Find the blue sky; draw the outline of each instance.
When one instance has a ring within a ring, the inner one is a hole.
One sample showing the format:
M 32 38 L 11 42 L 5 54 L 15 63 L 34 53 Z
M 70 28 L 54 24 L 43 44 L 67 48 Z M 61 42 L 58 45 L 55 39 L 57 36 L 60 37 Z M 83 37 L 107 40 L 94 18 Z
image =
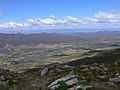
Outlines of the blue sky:
M 5 30 L 10 29 L 8 30 L 16 29 L 23 30 L 23 29 L 27 30 L 31 29 L 35 30 L 40 29 L 65 29 L 70 28 L 68 29 L 79 28 L 120 28 L 120 0 L 0 0 L 0 30 L 6 29 Z

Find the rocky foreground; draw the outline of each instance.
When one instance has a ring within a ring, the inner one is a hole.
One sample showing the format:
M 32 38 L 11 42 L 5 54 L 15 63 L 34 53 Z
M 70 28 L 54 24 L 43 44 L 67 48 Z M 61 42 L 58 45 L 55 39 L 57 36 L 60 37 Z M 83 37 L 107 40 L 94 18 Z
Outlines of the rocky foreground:
M 120 90 L 120 61 L 110 64 L 102 64 L 104 63 L 99 64 L 95 63 L 91 65 L 82 65 L 78 67 L 74 67 L 57 63 L 51 64 L 41 69 L 40 68 L 32 69 L 20 74 L 12 72 L 8 70 L 0 70 L 0 90 L 65 90 L 69 89 L 70 90 L 115 90 Z M 67 89 L 65 89 L 59 89 L 62 88 L 62 87 Z
M 111 53 L 111 57 L 112 56 L 117 59 L 110 62 L 103 62 L 89 63 L 91 64 L 85 63 L 82 64 L 78 63 L 78 65 L 75 61 L 76 66 L 68 63 L 65 64 L 55 63 L 47 65 L 41 68 L 36 68 L 25 71 L 27 72 L 20 73 L 16 73 L 12 71 L 1 69 L 0 72 L 0 90 L 120 90 L 120 56 L 118 50 L 113 51 L 111 52 L 106 53 L 102 54 L 102 56 L 100 53 L 99 57 L 106 57 L 101 61 L 108 60 L 110 56 L 108 58 L 109 53 Z M 97 57 L 93 57 L 94 59 Z M 88 60 L 89 62 L 89 57 Z M 103 55 L 105 54 L 105 56 Z

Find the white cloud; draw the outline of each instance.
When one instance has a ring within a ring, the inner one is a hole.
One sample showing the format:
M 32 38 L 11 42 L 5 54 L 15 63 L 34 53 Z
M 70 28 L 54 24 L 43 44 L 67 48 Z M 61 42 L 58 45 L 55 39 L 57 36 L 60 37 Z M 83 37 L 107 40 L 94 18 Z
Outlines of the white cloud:
M 57 26 L 62 26 L 69 25 L 73 25 L 81 23 L 81 20 L 77 19 L 79 18 L 68 16 L 61 19 L 54 18 L 56 17 L 54 16 L 50 16 L 44 19 L 39 18 L 35 19 L 28 19 L 27 22 L 32 25 L 45 26 L 52 26 L 50 27 Z
M 116 11 L 110 11 L 108 12 L 100 12 L 94 15 L 95 18 L 99 18 L 100 20 L 100 18 L 113 19 L 120 19 L 120 12 Z
M 110 11 L 108 12 L 99 12 L 93 15 L 93 17 L 88 17 L 84 18 L 83 22 L 85 23 L 86 22 L 88 24 L 94 24 L 99 25 L 97 24 L 101 25 L 100 24 L 108 23 L 108 26 L 111 22 L 111 24 L 114 23 L 112 24 L 119 23 L 120 23 L 120 12 L 118 11 Z
M 10 22 L 6 22 L 4 23 L 0 23 L 0 28 L 3 29 L 1 28 L 6 29 L 12 29 L 13 28 L 14 29 L 25 28 L 29 26 L 27 23 L 20 23 Z
M 113 11 L 109 12 L 100 12 L 94 15 L 94 18 L 98 19 L 98 22 L 113 23 L 120 23 L 120 12 L 116 11 Z
M 81 19 L 76 17 L 68 16 L 61 18 L 56 18 L 55 16 L 51 15 L 46 18 L 40 18 L 32 19 L 28 19 L 23 22 L 19 23 L 13 22 L 8 22 L 0 23 L 0 29 L 50 29 L 65 28 L 78 28 L 85 27 L 83 28 L 90 27 L 98 27 L 102 28 L 104 25 L 108 27 L 117 27 L 117 28 L 119 27 L 120 29 L 120 12 L 118 11 L 111 11 L 107 12 L 99 12 L 95 14 L 91 17 L 86 17 Z

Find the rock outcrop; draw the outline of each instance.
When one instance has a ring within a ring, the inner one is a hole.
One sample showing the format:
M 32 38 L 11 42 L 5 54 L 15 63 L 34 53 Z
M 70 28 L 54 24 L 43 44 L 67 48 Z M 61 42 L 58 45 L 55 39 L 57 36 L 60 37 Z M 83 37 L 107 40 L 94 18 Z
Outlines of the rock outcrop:
M 78 85 L 78 81 L 73 72 L 72 70 L 67 76 L 61 78 L 56 80 L 49 85 L 48 88 L 53 89 L 53 90 L 59 87 L 60 86 L 59 82 L 64 81 L 65 82 L 67 86 L 71 88 L 70 90 L 74 87 L 75 84 L 76 88 L 75 90 L 78 90 L 76 89 L 81 87 Z
M 120 82 L 120 77 L 115 77 L 117 78 L 110 78 L 109 80 L 112 82 L 117 83 L 115 82 Z
M 41 76 L 45 75 L 49 73 L 53 72 L 53 73 L 59 70 L 63 70 L 65 68 L 73 68 L 71 66 L 65 65 L 58 63 L 54 63 L 52 64 L 46 65 L 41 71 Z

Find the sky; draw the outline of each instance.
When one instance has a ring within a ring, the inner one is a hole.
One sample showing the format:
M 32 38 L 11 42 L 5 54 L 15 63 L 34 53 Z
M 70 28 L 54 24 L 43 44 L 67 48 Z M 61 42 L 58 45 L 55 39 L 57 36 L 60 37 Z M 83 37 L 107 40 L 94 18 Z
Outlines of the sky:
M 111 28 L 113 29 L 120 28 L 120 0 L 0 0 L 0 32 L 5 31 L 12 31 L 19 30 L 17 31 L 29 30 L 33 30 L 60 29 L 91 29 Z

